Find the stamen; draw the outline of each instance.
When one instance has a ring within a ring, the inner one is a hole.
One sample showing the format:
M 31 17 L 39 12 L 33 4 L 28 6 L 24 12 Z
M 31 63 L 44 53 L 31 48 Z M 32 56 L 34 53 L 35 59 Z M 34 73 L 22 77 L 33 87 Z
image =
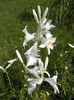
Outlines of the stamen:
M 50 42 L 52 41 L 48 42 L 48 46 L 53 42 Z

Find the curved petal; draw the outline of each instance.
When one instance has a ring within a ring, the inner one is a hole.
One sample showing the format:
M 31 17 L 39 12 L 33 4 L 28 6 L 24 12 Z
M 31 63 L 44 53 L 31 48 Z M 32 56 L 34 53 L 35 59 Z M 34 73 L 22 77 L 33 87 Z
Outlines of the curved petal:
M 46 70 L 45 72 L 48 76 L 49 78 L 50 76 L 50 75 Z
M 1 65 L 0 68 L 0 69 L 4 71 L 4 69 Z
M 24 39 L 23 46 L 25 48 L 27 41 L 25 40 Z
M 40 75 L 40 68 L 39 67 L 35 67 L 31 69 L 27 69 L 29 73 L 33 75 L 37 78 L 40 78 L 39 73 Z
M 71 47 L 74 48 L 74 46 L 71 44 L 67 44 Z
M 9 60 L 8 63 L 9 63 L 7 67 L 5 68 L 7 69 L 17 60 L 15 59 L 11 59 L 13 60 Z
M 45 78 L 45 79 L 54 89 L 56 95 L 56 90 L 59 94 L 59 90 L 53 79 L 54 78 Z
M 42 48 L 45 48 L 45 44 L 42 44 L 38 47 Z
M 30 33 L 27 31 L 27 24 L 24 29 L 23 30 L 23 31 L 26 35 Z
M 45 34 L 47 39 L 50 39 L 52 36 L 51 32 L 49 32 Z
M 36 88 L 36 84 L 30 84 L 28 89 L 28 93 L 31 94 L 34 90 Z

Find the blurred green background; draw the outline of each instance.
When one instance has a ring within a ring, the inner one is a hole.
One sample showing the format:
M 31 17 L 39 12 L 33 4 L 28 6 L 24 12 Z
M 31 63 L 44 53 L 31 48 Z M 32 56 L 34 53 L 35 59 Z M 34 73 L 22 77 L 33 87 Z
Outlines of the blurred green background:
M 46 96 L 48 95 L 43 91 L 41 95 L 40 100 L 72 100 L 74 97 L 73 98 L 74 93 L 73 82 L 74 75 L 73 77 L 74 68 L 73 63 L 74 58 L 73 53 L 74 55 L 73 48 L 72 48 L 67 45 L 70 43 L 74 45 L 74 36 L 73 31 L 74 31 L 73 12 L 73 0 L 0 0 L 0 65 L 4 66 L 5 67 L 7 63 L 7 61 L 11 59 L 16 58 L 16 55 L 15 50 L 17 49 L 20 51 L 23 58 L 26 63 L 25 57 L 23 54 L 27 49 L 24 50 L 22 46 L 22 44 L 24 40 L 24 33 L 21 31 L 24 29 L 25 25 L 28 25 L 28 29 L 30 33 L 32 33 L 36 31 L 37 26 L 33 16 L 32 11 L 33 7 L 37 12 L 37 5 L 40 5 L 43 13 L 46 7 L 49 7 L 49 12 L 47 16 L 47 18 L 52 20 L 52 22 L 56 27 L 53 29 L 51 31 L 53 35 L 53 36 L 57 37 L 56 44 L 55 42 L 56 46 L 54 49 L 51 53 L 50 58 L 49 56 L 50 61 L 48 69 L 52 77 L 55 73 L 54 71 L 56 70 L 59 72 L 59 76 L 58 80 L 60 85 L 61 83 L 61 87 L 59 84 L 60 91 L 61 91 L 59 95 L 51 95 L 53 91 L 49 91 L 50 92 L 50 96 Z M 26 84 L 26 79 L 24 79 L 24 73 L 22 73 L 23 68 L 19 61 L 17 62 L 19 63 L 15 62 L 12 67 L 8 69 L 9 76 L 11 80 L 12 86 L 14 87 L 13 91 L 11 91 L 9 85 L 6 75 L 0 70 L 0 100 L 33 100 L 33 98 L 27 94 L 27 86 L 23 87 L 24 84 Z M 45 87 L 43 84 L 42 86 L 43 90 L 47 86 L 48 88 L 48 84 L 45 83 Z M 60 56 L 60 54 L 63 54 L 63 57 L 58 60 L 58 59 Z M 69 67 L 68 71 L 65 70 L 66 65 L 67 66 Z M 37 99 L 34 98 L 34 100 L 38 100 L 39 98 Z M 66 54 L 65 52 L 67 51 L 68 53 Z M 48 91 L 48 89 L 46 90 Z M 45 55 L 45 52 L 44 53 Z

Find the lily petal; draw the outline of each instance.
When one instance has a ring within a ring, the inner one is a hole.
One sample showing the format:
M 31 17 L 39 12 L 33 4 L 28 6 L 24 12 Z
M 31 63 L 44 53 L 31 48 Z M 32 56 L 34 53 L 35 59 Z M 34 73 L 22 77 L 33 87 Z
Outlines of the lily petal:
M 29 66 L 33 65 L 37 63 L 37 58 L 33 56 L 27 56 L 27 66 Z
M 67 44 L 71 47 L 74 48 L 74 46 L 71 44 Z
M 33 75 L 37 78 L 40 78 L 39 73 L 40 75 L 40 68 L 39 67 L 35 67 L 31 69 L 27 68 L 29 69 L 27 69 L 29 73 Z
M 59 90 L 56 84 L 55 83 L 53 78 L 45 78 L 45 79 L 54 89 L 56 95 L 56 92 L 58 92 L 59 94 Z
M 0 69 L 4 71 L 4 69 L 1 65 L 0 68 Z
M 46 70 L 45 72 L 48 76 L 49 78 L 50 76 L 50 75 Z
M 46 57 L 45 62 L 45 71 L 47 69 L 48 63 L 48 57 Z
M 13 60 L 9 60 L 8 63 L 9 63 L 7 67 L 5 68 L 7 69 L 17 60 L 15 59 L 11 59 Z
M 45 44 L 42 44 L 38 47 L 42 48 L 45 48 Z
M 31 82 L 30 83 L 28 90 L 28 93 L 31 94 L 34 90 L 35 89 L 37 84 L 41 84 L 43 80 L 43 78 L 31 79 L 30 77 L 27 81 Z

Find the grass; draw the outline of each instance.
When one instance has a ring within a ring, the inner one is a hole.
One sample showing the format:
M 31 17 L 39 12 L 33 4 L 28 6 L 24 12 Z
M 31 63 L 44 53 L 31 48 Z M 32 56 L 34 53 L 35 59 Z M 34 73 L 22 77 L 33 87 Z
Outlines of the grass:
M 37 0 L 20 0 L 22 1 L 18 0 L 0 0 L 0 65 L 2 65 L 3 66 L 7 61 L 16 57 L 15 50 L 18 49 L 20 51 L 22 51 L 22 55 L 24 59 L 25 59 L 23 55 L 24 51 L 22 45 L 24 39 L 24 35 L 22 31 L 24 29 L 25 25 L 28 25 L 28 31 L 32 33 L 36 31 L 36 24 L 33 17 L 32 12 L 32 10 L 33 8 L 37 10 L 37 6 L 38 4 L 41 5 L 42 11 L 48 6 L 49 8 L 49 0 L 41 0 L 43 1 Z M 57 38 L 56 46 L 52 53 L 53 53 L 52 55 L 51 53 L 52 59 L 50 60 L 51 62 L 53 58 L 55 63 L 55 61 L 56 57 L 57 57 L 58 57 L 60 53 L 62 53 L 67 50 L 68 50 L 69 46 L 68 48 L 68 43 L 72 43 L 73 45 L 73 31 L 71 30 L 67 30 L 67 28 L 59 28 L 57 27 L 52 30 L 51 30 L 54 36 L 58 37 Z M 9 69 L 9 72 L 11 72 L 11 74 L 9 74 L 11 78 L 13 83 L 15 83 L 15 88 L 19 87 L 19 84 L 23 84 L 23 80 L 21 80 L 22 76 L 21 71 L 20 73 L 20 69 L 22 69 L 20 64 L 15 64 L 14 67 L 12 65 L 12 69 Z M 4 82 L 5 78 L 2 77 L 5 77 L 4 74 L 3 75 L 1 71 L 0 73 L 0 91 L 2 94 L 5 90 L 6 92 L 7 87 Z M 5 99 L 4 99 L 0 97 L 1 98 L 0 100 L 7 100 Z M 55 53 L 56 55 L 56 56 L 55 58 L 54 55 Z M 13 82 L 16 80 L 17 80 L 17 82 Z M 19 77 L 20 74 L 20 79 Z M 57 53 L 58 51 L 58 55 Z M 17 66 L 17 70 L 16 68 Z M 14 76 L 13 74 L 14 72 Z M 16 74 L 17 72 L 17 76 Z M 8 100 L 8 98 L 6 99 Z M 20 82 L 22 83 L 19 83 Z

